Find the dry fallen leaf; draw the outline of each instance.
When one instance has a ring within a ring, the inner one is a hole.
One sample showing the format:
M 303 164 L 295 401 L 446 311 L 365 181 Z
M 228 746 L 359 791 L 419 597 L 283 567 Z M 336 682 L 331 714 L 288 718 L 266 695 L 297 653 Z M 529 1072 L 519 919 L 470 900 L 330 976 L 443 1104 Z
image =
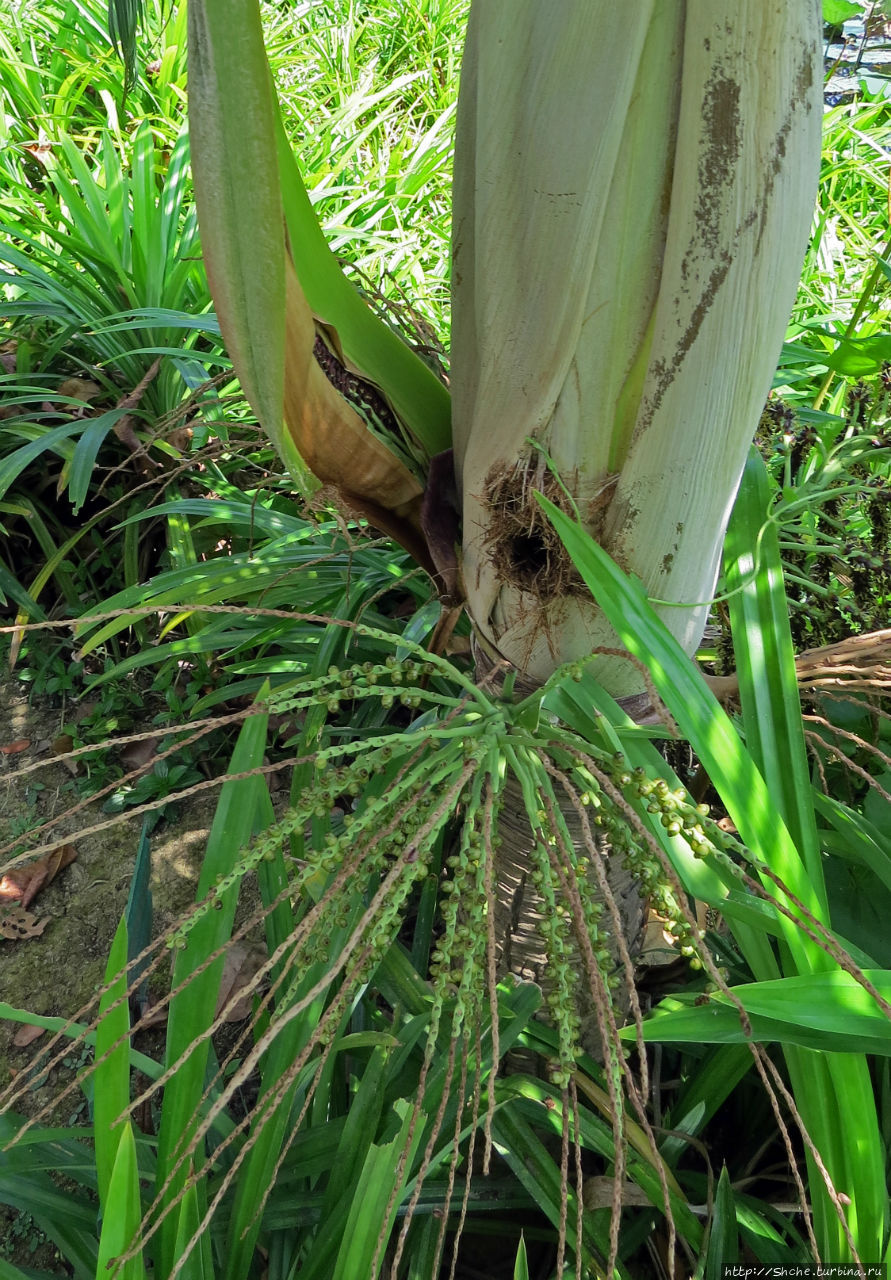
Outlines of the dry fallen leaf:
M 149 993 L 146 1000 L 144 1008 L 138 1015 L 142 1030 L 166 1025 L 169 1013 L 169 1004 L 159 1005 L 158 1001 Z
M 250 1016 L 252 1009 L 252 996 L 261 984 L 255 985 L 254 979 L 265 958 L 265 952 L 259 948 L 237 942 L 230 945 L 225 954 L 223 970 L 221 977 L 215 1016 L 218 1016 L 227 1002 L 241 991 L 244 993 L 236 1002 L 226 1015 L 225 1021 L 230 1022 L 240 1021 Z
M 16 1047 L 21 1048 L 26 1047 L 42 1036 L 45 1032 L 45 1028 L 28 1024 L 25 1024 L 20 1027 L 13 1038 L 12 1044 Z
M 61 758 L 60 762 L 73 776 L 77 776 L 80 767 L 77 759 L 66 758 L 74 749 L 74 740 L 71 734 L 63 733 L 55 738 L 52 743 L 52 749 L 55 755 Z
M 92 380 L 73 377 L 62 382 L 58 388 L 58 395 L 87 403 L 101 394 L 101 388 Z
M 47 167 L 52 153 L 52 145 L 42 138 L 37 144 L 25 144 L 24 150 L 45 167 Z
M 0 746 L 0 754 L 9 755 L 17 754 L 27 749 L 30 745 L 30 740 L 26 739 L 20 739 L 4 745 Z
M 139 470 L 144 474 L 149 474 L 161 464 L 149 458 L 142 443 L 136 433 L 134 427 L 134 417 L 130 411 L 137 408 L 145 390 L 160 369 L 161 357 L 158 357 L 132 392 L 118 400 L 116 408 L 128 411 L 118 420 L 113 429 L 118 439 L 130 449 Z
M 49 922 L 49 917 L 45 917 L 39 920 L 31 913 L 19 907 L 0 908 L 0 938 L 15 940 L 38 936 L 43 932 Z
M 76 859 L 77 853 L 74 845 L 69 843 L 53 850 L 42 858 L 13 868 L 0 878 L 0 900 L 18 900 L 23 909 L 27 908 L 39 892 L 63 869 Z
M 583 1189 L 583 1202 L 586 1209 L 592 1211 L 612 1207 L 614 1192 L 613 1178 L 608 1176 L 594 1176 L 585 1179 Z M 621 1202 L 623 1206 L 648 1206 L 652 1203 L 645 1192 L 632 1182 L 623 1182 L 621 1190 Z
M 255 991 L 262 988 L 263 982 L 254 986 L 253 979 L 265 960 L 266 953 L 262 948 L 249 946 L 236 941 L 230 945 L 226 951 L 214 1017 L 218 1016 L 225 1005 L 233 995 L 245 991 L 226 1015 L 225 1022 L 237 1022 L 249 1017 L 252 1011 L 252 999 Z M 149 996 L 147 1006 L 140 1019 L 142 1030 L 167 1024 L 169 1006 L 155 1007 L 155 1001 Z
M 667 931 L 663 920 L 653 912 L 646 924 L 639 957 L 640 963 L 650 968 L 674 965 L 680 958 L 679 945 L 676 939 Z
M 175 429 L 168 434 L 166 438 L 167 444 L 181 453 L 186 453 L 189 449 L 193 436 L 193 429 L 187 426 L 182 426 Z
M 120 752 L 120 762 L 126 771 L 134 770 L 147 764 L 152 758 L 156 754 L 160 738 L 152 737 L 127 744 Z

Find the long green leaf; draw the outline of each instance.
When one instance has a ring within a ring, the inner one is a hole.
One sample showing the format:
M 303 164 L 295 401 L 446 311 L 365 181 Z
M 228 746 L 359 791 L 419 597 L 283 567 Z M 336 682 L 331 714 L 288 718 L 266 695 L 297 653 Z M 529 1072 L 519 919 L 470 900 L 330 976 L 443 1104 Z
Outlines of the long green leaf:
M 73 457 L 67 468 L 68 488 L 74 514 L 78 513 L 86 501 L 97 455 L 102 444 L 112 429 L 113 423 L 105 414 L 89 421 L 76 445 Z
M 825 910 L 821 879 L 814 885 L 761 773 L 692 661 L 688 660 L 652 610 L 639 583 L 630 581 L 586 532 L 544 498 L 539 498 L 593 594 L 626 647 L 647 666 L 658 692 L 700 758 L 743 839 L 758 859 L 769 866 L 818 919 Z M 780 1023 L 760 1021 L 754 1034 L 785 1041 L 794 1092 L 808 1129 L 835 1181 L 853 1192 L 848 1220 L 863 1256 L 872 1256 L 883 1236 L 888 1213 L 883 1194 L 875 1113 L 863 1058 L 803 1055 L 799 1046 L 882 1051 L 888 1040 L 871 1025 L 856 1044 L 833 1039 L 829 1032 L 794 1023 L 787 1013 Z M 815 1169 L 811 1164 L 819 1243 L 826 1257 L 848 1261 L 849 1252 L 841 1226 Z M 789 920 L 781 926 L 791 964 L 800 971 L 825 970 L 829 962 L 823 949 L 810 942 Z M 697 1026 L 700 1041 L 734 1041 L 726 1011 L 717 1008 L 711 1023 L 700 1016 Z M 864 1134 L 864 1158 L 853 1169 L 847 1134 L 854 1128 Z M 740 933 L 737 937 L 757 978 L 772 978 Z M 795 805 L 790 821 L 807 823 Z M 778 626 L 779 618 L 769 610 L 770 626 Z M 721 1018 L 721 1035 L 715 1036 L 714 1020 Z M 766 586 L 776 590 L 772 576 Z
M 725 540 L 724 562 L 746 746 L 767 784 L 772 801 L 778 809 L 804 863 L 824 921 L 828 920 L 808 763 L 788 615 L 788 608 L 776 528 L 767 518 L 772 494 L 762 457 L 753 449 L 747 462 Z
M 7 596 L 12 600 L 32 618 L 43 620 L 47 617 L 44 611 L 21 585 L 0 559 L 0 598 L 5 604 Z
M 127 959 L 129 966 L 129 984 L 142 980 L 135 993 L 135 999 L 138 1004 L 144 1004 L 148 989 L 146 972 L 149 963 L 145 958 L 137 969 L 133 963 L 149 946 L 152 934 L 153 914 L 153 900 L 151 888 L 151 842 L 150 835 L 157 815 L 146 814 L 143 820 L 124 916 L 127 932 Z
M 7 1110 L 0 1126 L 0 1141 L 5 1143 L 14 1138 L 14 1145 L 2 1152 L 2 1166 L 5 1174 L 21 1172 L 35 1172 L 50 1170 L 63 1174 L 94 1192 L 98 1187 L 93 1149 L 84 1139 L 89 1131 L 82 1128 L 45 1128 L 33 1126 L 24 1133 L 17 1132 L 25 1122 L 25 1118 Z M 145 1157 L 147 1148 L 143 1144 L 141 1154 Z
M 764 462 L 753 448 L 744 471 L 725 546 L 725 571 L 731 594 L 730 613 L 747 750 L 766 781 L 772 801 L 794 839 L 818 908 L 816 915 L 830 923 L 806 749 L 779 544 L 775 525 L 768 520 L 771 491 Z M 855 1048 L 882 1053 L 884 1048 L 859 1042 L 854 1031 L 834 1046 L 846 1056 L 808 1054 L 790 1048 L 786 1054 L 795 1095 L 809 1132 L 820 1151 L 836 1186 L 844 1186 L 851 1202 L 849 1224 L 862 1254 L 872 1256 L 885 1231 L 888 1212 L 884 1184 L 884 1155 L 867 1063 L 852 1052 Z M 813 1162 L 810 1166 L 817 1233 L 827 1258 L 847 1257 L 847 1248 L 837 1215 Z M 822 952 L 810 950 L 804 963 L 814 970 L 828 969 L 834 962 Z M 804 1036 L 809 1022 L 796 1005 L 797 1034 Z M 852 1158 L 850 1132 L 860 1135 L 856 1156 Z M 785 879 L 790 868 L 777 861 L 773 868 Z M 853 1000 L 870 999 L 862 991 Z M 889 1023 L 880 1014 L 885 1031 Z
M 141 1210 L 136 1152 L 132 1126 L 128 1120 L 123 1127 L 111 1176 L 106 1210 L 103 1220 L 96 1271 L 96 1280 L 105 1280 L 110 1275 L 120 1280 L 144 1280 L 146 1273 L 141 1250 L 135 1256 L 112 1270 L 112 1260 L 125 1252 L 131 1244 L 139 1228 L 142 1214 Z
M 190 932 L 186 948 L 178 951 L 172 982 L 176 994 L 171 1002 L 167 1034 L 167 1064 L 180 1063 L 175 1074 L 165 1088 L 159 1135 L 157 1186 L 165 1188 L 166 1203 L 173 1199 L 185 1182 L 189 1164 L 185 1161 L 174 1174 L 177 1153 L 189 1147 L 189 1135 L 195 1131 L 200 1101 L 203 1094 L 209 1043 L 205 1042 L 192 1052 L 195 1037 L 212 1023 L 223 964 L 223 955 L 195 978 L 190 977 L 210 955 L 218 951 L 230 936 L 238 894 L 235 886 L 220 895 L 221 909 L 208 912 Z M 226 783 L 222 789 L 214 817 L 197 890 L 198 901 L 206 895 L 218 877 L 230 871 L 253 834 L 259 796 L 266 790 L 263 778 L 255 777 Z M 241 773 L 261 765 L 265 745 L 267 716 L 251 716 L 242 728 L 229 765 L 231 773 Z M 161 1227 L 160 1272 L 167 1275 L 172 1267 L 176 1233 L 177 1214 L 168 1215 Z M 193 1158 L 199 1168 L 203 1151 L 196 1152 Z
M 528 1262 L 523 1234 L 521 1233 L 514 1265 L 513 1280 L 529 1280 Z
M 174 1252 L 175 1259 L 181 1259 L 198 1226 L 200 1220 L 197 1187 L 193 1184 L 188 1187 L 179 1207 L 176 1242 Z M 180 1274 L 184 1280 L 215 1280 L 213 1266 L 210 1235 L 205 1230 L 202 1234 L 197 1246 L 189 1255 Z
M 80 420 L 75 420 L 41 433 L 37 438 L 17 448 L 0 461 L 0 496 L 4 495 L 23 470 L 43 453 L 48 450 L 62 453 L 58 447 L 72 436 L 84 432 L 85 424 Z M 96 430 L 100 424 L 107 423 L 110 428 L 123 414 L 123 410 L 110 410 L 91 421 L 90 425 Z
M 70 1171 L 71 1144 L 57 1142 L 38 1133 L 13 1146 L 7 1151 L 0 1150 L 0 1202 L 31 1214 L 40 1227 L 53 1241 L 63 1256 L 72 1266 L 77 1280 L 93 1280 L 96 1262 L 95 1201 L 71 1190 L 61 1191 L 42 1169 L 40 1159 L 32 1160 L 32 1146 L 44 1143 L 43 1151 L 59 1155 L 59 1168 Z M 0 1148 L 14 1141 L 22 1119 L 11 1114 L 0 1114 Z
M 226 1280 L 240 1280 L 250 1272 L 256 1241 L 262 1225 L 261 1214 L 271 1186 L 282 1145 L 287 1135 L 292 1102 L 302 1083 L 300 1077 L 292 1082 L 277 1106 L 264 1114 L 256 1124 L 252 1137 L 253 1144 L 238 1180 L 229 1218 L 225 1273 Z M 277 1088 L 282 1075 L 304 1045 L 324 1009 L 324 996 L 320 996 L 302 1017 L 291 1020 L 269 1048 L 262 1065 L 262 1094 L 268 1094 Z M 263 862 L 258 872 L 264 904 L 269 906 L 288 877 L 280 848 L 270 863 Z M 286 898 L 264 919 L 270 955 L 289 934 L 293 926 L 293 916 Z M 275 819 L 268 793 L 265 789 L 258 797 L 258 826 L 268 825 Z M 301 975 L 299 986 L 310 987 L 321 977 L 320 966 L 313 966 Z M 284 1005 L 284 996 L 277 1003 L 280 1010 Z
M 346 277 L 325 239 L 305 188 L 278 111 L 276 115 L 276 138 L 283 204 L 296 271 L 312 312 L 336 328 L 348 359 L 386 393 L 387 397 L 417 443 L 431 456 L 451 447 L 451 409 L 449 393 L 436 376 L 378 315 L 374 314 Z
M 111 946 L 105 976 L 109 989 L 101 996 L 96 1037 L 96 1067 L 94 1075 L 94 1138 L 101 1210 L 104 1216 L 109 1210 L 109 1187 L 125 1122 L 114 1123 L 129 1104 L 129 1012 L 125 995 L 127 987 L 126 969 L 128 948 L 126 922 L 122 917 Z
M 0 1256 L 0 1280 L 32 1280 L 27 1274 L 16 1267 L 5 1259 Z
M 98 1246 L 95 1233 L 95 1206 L 84 1199 L 59 1190 L 48 1175 L 42 1174 L 20 1174 L 13 1178 L 0 1177 L 0 1202 L 31 1215 L 38 1226 L 51 1240 L 71 1267 L 77 1280 L 94 1280 Z
M 724 1267 L 737 1263 L 739 1255 L 738 1250 L 738 1233 L 733 1190 L 725 1164 L 719 1178 L 713 1214 L 711 1222 L 706 1267 L 706 1280 L 723 1280 Z
M 407 1143 L 410 1139 L 409 1157 L 405 1167 L 409 1167 L 423 1135 L 423 1128 L 419 1124 L 410 1138 L 413 1109 L 409 1102 L 401 1100 L 394 1105 L 401 1121 L 398 1131 L 390 1142 L 373 1145 L 367 1153 L 357 1180 L 348 1218 L 348 1225 L 330 1280 L 353 1280 L 360 1276 L 374 1280 L 379 1270 L 371 1268 L 379 1239 L 385 1243 L 393 1224 L 396 1209 L 401 1197 L 397 1196 L 388 1220 L 386 1213 L 398 1167 Z M 383 1245 L 379 1251 L 378 1268 L 383 1259 Z M 404 1184 L 400 1194 L 406 1194 Z
M 559 1169 L 553 1158 L 518 1108 L 504 1107 L 497 1111 L 492 1124 L 493 1138 L 514 1174 L 555 1228 L 559 1226 L 562 1209 L 562 1193 Z M 605 1257 L 608 1251 L 607 1233 L 593 1214 L 583 1214 L 584 1263 L 590 1267 L 598 1254 Z M 570 1202 L 567 1208 L 569 1224 L 575 1223 L 575 1195 L 570 1191 Z M 622 1280 L 628 1280 L 628 1272 L 620 1263 L 616 1273 Z M 571 1239 L 575 1230 L 570 1227 Z
M 342 1246 L 344 1234 L 350 1229 L 356 1194 L 364 1164 L 373 1151 L 384 1104 L 389 1050 L 381 1045 L 373 1054 L 351 1103 L 333 1161 L 320 1213 L 321 1228 L 314 1242 L 313 1253 L 305 1268 L 306 1280 L 318 1280 L 329 1275 Z
M 252 0 L 192 0 L 188 9 L 189 49 L 189 116 L 193 172 L 205 258 L 227 344 L 246 394 L 264 427 L 280 451 L 285 449 L 288 438 L 283 426 L 285 326 L 285 254 L 275 138 L 273 133 L 274 105 L 258 5 Z M 300 466 L 292 446 L 288 465 Z
M 719 1047 L 710 1051 L 698 1062 L 696 1071 L 685 1080 L 670 1113 L 670 1122 L 666 1125 L 674 1132 L 662 1142 L 660 1149 L 664 1159 L 673 1166 L 689 1146 L 679 1134 L 697 1135 L 723 1104 L 743 1078 L 753 1067 L 753 1057 L 747 1045 Z
M 818 811 L 827 819 L 843 841 L 846 852 L 868 867 L 882 882 L 887 888 L 891 889 L 891 848 L 886 837 L 862 815 L 833 798 L 814 792 L 814 804 Z
M 648 813 L 645 802 L 637 802 L 631 797 L 639 818 L 666 853 L 687 892 L 697 899 L 719 908 L 733 926 L 734 934 L 756 972 L 763 978 L 777 976 L 779 972 L 766 934 L 774 935 L 781 932 L 778 914 L 772 904 L 758 901 L 750 894 L 741 892 L 733 875 L 719 864 L 695 856 L 683 836 L 670 836 L 657 817 Z M 634 724 L 586 670 L 579 680 L 569 677 L 548 692 L 544 704 L 545 709 L 557 713 L 565 723 L 590 742 L 602 737 L 609 750 L 624 752 L 631 768 L 642 767 L 649 777 L 662 777 L 673 790 L 681 785 L 675 773 L 640 726 Z
M 753 1039 L 848 1053 L 848 1065 L 853 1069 L 857 1061 L 856 1053 L 868 1052 L 891 1056 L 891 1022 L 872 996 L 849 974 L 839 969 L 732 987 L 732 991 L 750 1017 Z M 737 1008 L 723 993 L 713 993 L 706 1003 L 696 1003 L 701 997 L 691 994 L 663 1000 L 643 1027 L 645 1039 L 654 1041 L 698 1043 L 743 1043 L 747 1038 L 740 1024 Z M 885 1000 L 891 1000 L 891 972 L 873 969 L 865 975 Z M 624 1038 L 634 1040 L 634 1027 L 619 1032 Z
M 19 1023 L 41 1027 L 55 1034 L 61 1033 L 71 1038 L 82 1037 L 85 1045 L 96 1045 L 96 1032 L 88 1032 L 84 1024 L 73 1022 L 61 1017 L 34 1014 L 26 1010 L 19 1009 L 4 1002 L 0 1002 L 0 1018 Z M 156 1079 L 162 1072 L 161 1066 L 154 1060 L 136 1050 L 130 1049 L 129 1054 L 131 1065 L 151 1079 Z
M 715 699 L 694 662 L 688 658 L 651 608 L 640 583 L 628 578 L 584 529 L 540 494 L 538 500 L 552 522 L 584 580 L 626 648 L 648 668 L 659 695 L 697 753 L 745 843 L 760 860 L 778 871 L 786 885 L 811 910 L 818 914 L 820 905 L 794 844 L 771 799 L 769 789 L 720 704 Z M 818 950 L 788 920 L 783 927 L 791 949 L 802 957 Z

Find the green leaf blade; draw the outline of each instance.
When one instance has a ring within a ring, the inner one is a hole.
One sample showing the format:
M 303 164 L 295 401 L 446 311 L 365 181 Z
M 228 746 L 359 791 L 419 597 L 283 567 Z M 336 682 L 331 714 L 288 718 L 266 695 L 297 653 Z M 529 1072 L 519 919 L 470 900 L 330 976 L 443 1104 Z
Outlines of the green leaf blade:
M 189 113 L 193 172 L 204 251 L 221 325 L 245 392 L 262 424 L 277 446 L 282 443 L 285 331 L 285 249 L 274 129 L 274 105 L 258 6 L 250 0 L 195 0 L 189 6 Z
M 100 999 L 99 1018 L 96 1034 L 96 1063 L 94 1090 L 94 1135 L 100 1202 L 104 1216 L 109 1210 L 109 1189 L 125 1124 L 119 1118 L 129 1105 L 129 1012 L 126 997 L 127 935 L 126 922 L 122 917 L 113 940 L 106 969 L 106 983 L 109 988 Z

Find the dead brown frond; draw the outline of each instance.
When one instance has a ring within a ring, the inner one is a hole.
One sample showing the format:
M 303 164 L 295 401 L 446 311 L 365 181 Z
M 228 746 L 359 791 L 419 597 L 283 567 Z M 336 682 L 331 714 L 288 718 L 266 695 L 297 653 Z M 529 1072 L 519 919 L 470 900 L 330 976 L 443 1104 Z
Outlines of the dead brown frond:
M 879 782 L 875 774 L 852 759 L 846 745 L 873 758 L 886 771 L 891 769 L 891 757 L 872 742 L 867 741 L 863 736 L 834 724 L 824 717 L 813 714 L 805 714 L 803 718 L 806 724 L 818 725 L 823 734 L 805 730 L 805 737 L 814 755 L 824 757 L 829 753 L 830 757 L 843 764 L 847 770 L 858 777 L 887 802 L 891 805 L 891 794 Z
M 848 699 L 853 693 L 883 697 L 891 687 L 891 628 L 857 635 L 836 643 L 804 651 L 795 657 L 796 676 L 802 695 L 817 694 Z M 738 697 L 739 687 L 737 675 L 732 674 L 725 676 L 706 675 L 706 679 L 719 701 L 728 702 Z

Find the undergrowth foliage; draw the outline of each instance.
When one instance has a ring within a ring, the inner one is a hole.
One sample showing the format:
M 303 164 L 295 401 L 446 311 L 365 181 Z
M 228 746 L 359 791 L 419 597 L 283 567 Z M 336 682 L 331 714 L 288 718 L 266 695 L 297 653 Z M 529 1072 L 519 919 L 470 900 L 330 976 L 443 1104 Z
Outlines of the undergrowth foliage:
M 887 477 L 891 435 L 888 418 L 891 366 L 887 361 L 879 377 L 854 383 L 848 393 L 843 415 L 820 433 L 811 421 L 800 421 L 793 408 L 780 398 L 769 401 L 761 421 L 759 444 L 780 492 L 773 513 L 781 532 L 794 642 L 801 648 L 836 642 L 848 635 L 877 629 L 887 620 L 891 603 L 891 507 Z
M 248 985 L 254 993 L 254 1014 L 203 1087 L 195 1114 L 174 1141 L 137 1233 L 117 1266 L 135 1258 L 213 1167 L 220 1175 L 170 1275 L 181 1273 L 264 1132 L 301 1089 L 301 1105 L 252 1213 L 256 1225 L 351 1015 L 391 951 L 427 884 L 441 896 L 441 921 L 430 956 L 420 1069 L 402 1130 L 398 1162 L 374 1247 L 373 1275 L 385 1251 L 394 1277 L 430 1169 L 447 1163 L 447 1188 L 436 1249 L 440 1257 L 461 1161 L 466 1182 L 454 1245 L 456 1254 L 481 1132 L 483 1173 L 489 1173 L 506 1050 L 515 1039 L 504 1035 L 505 1004 L 516 984 L 503 973 L 494 930 L 494 868 L 502 812 L 511 788 L 518 790 L 534 842 L 532 879 L 542 899 L 541 940 L 547 958 L 543 986 L 553 1038 L 545 1071 L 560 1122 L 560 1266 L 569 1239 L 579 1277 L 595 1240 L 615 1267 L 629 1120 L 644 1134 L 674 1252 L 675 1182 L 659 1151 L 648 1111 L 649 1075 L 633 963 L 606 877 L 610 858 L 627 864 L 692 967 L 706 970 L 704 997 L 719 991 L 732 1001 L 747 1037 L 750 1021 L 690 909 L 686 891 L 655 832 L 686 841 L 693 855 L 767 901 L 755 874 L 768 874 L 780 890 L 774 905 L 846 968 L 888 1012 L 882 997 L 799 901 L 800 917 L 783 904 L 790 891 L 680 787 L 631 764 L 613 742 L 582 737 L 542 708 L 550 690 L 583 680 L 583 667 L 568 665 L 536 693 L 514 700 L 510 686 L 496 694 L 493 673 L 478 685 L 447 659 L 359 623 L 325 619 L 370 641 L 397 646 L 399 656 L 342 667 L 279 688 L 226 720 L 288 715 L 303 723 L 299 755 L 288 760 L 301 780 L 289 807 L 243 847 L 233 847 L 191 913 L 128 964 L 126 991 L 117 973 L 2 1093 L 0 1108 L 13 1107 L 34 1079 L 95 1032 L 173 952 L 177 958 L 172 988 L 160 1005 L 171 1009 L 219 963 L 231 938 L 202 933 L 218 913 L 230 913 L 245 878 L 273 864 L 283 871 L 276 891 L 235 930 L 235 941 L 265 924 L 269 954 Z M 583 1223 L 582 1149 L 579 1106 L 583 987 L 593 998 L 614 1156 L 613 1206 L 608 1241 L 589 1237 Z M 117 1125 L 167 1088 L 220 1029 L 242 991 L 230 998 L 127 1106 Z M 378 735 L 343 738 L 341 709 L 371 702 L 404 709 L 404 728 L 392 723 Z M 791 1097 L 762 1048 L 750 1043 L 794 1169 L 794 1151 L 778 1099 L 804 1130 Z M 263 1082 L 257 1102 L 220 1134 L 216 1130 L 248 1082 L 259 1074 Z M 80 1085 L 143 1026 L 145 1014 L 69 1087 Z M 636 1032 L 630 1059 L 616 1000 L 630 1007 Z M 396 1245 L 390 1243 L 395 1206 L 408 1196 Z M 215 781 L 229 784 L 263 776 L 262 765 Z M 216 717 L 189 727 L 192 741 L 220 723 Z M 277 934 L 268 927 L 284 908 L 287 926 Z M 286 1041 L 288 1050 L 270 1073 L 271 1054 Z M 569 813 L 578 818 L 581 840 L 567 829 Z M 287 1034 L 303 1022 L 296 1044 Z M 14 1140 L 42 1118 L 38 1112 Z

